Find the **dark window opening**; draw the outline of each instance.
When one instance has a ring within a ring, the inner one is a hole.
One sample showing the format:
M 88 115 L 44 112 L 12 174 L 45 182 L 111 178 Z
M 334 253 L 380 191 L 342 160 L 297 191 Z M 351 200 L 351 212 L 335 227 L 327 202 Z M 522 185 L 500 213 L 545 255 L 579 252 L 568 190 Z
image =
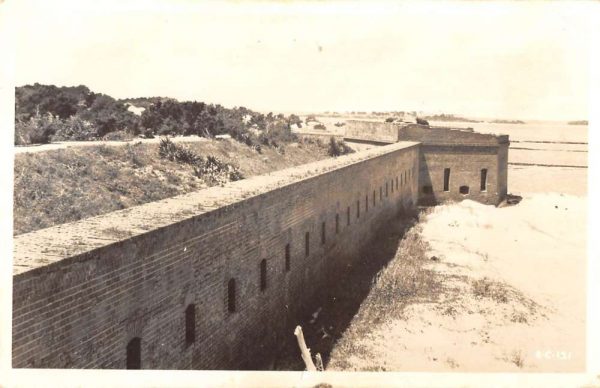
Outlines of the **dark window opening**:
M 408 183 L 407 176 L 407 171 L 404 171 L 404 177 L 405 183 Z
M 356 217 L 359 218 L 360 216 L 360 201 L 358 201 L 356 202 L 357 208 Z
M 450 170 L 450 168 L 445 168 L 444 171 L 444 175 L 443 190 L 445 191 L 449 191 Z
M 368 193 L 365 197 L 365 212 L 368 212 L 369 206 L 368 197 Z
M 380 188 L 380 201 L 384 200 L 383 199 L 383 190 L 381 186 Z
M 349 227 L 350 223 L 350 207 L 347 207 L 347 224 Z
M 385 196 L 388 197 L 388 184 L 386 181 L 385 188 Z
M 309 232 L 306 232 L 305 235 L 305 256 L 309 256 L 310 252 L 310 236 Z
M 290 245 L 288 242 L 285 247 L 285 270 L 288 271 L 289 271 L 291 267 L 290 258 Z
M 228 310 L 231 314 L 232 313 L 236 311 L 236 289 L 235 278 L 234 280 L 233 278 L 229 280 L 228 285 Z
M 376 204 L 376 192 L 374 189 L 372 198 L 373 206 L 377 205 Z
M 325 244 L 326 240 L 326 223 L 324 222 L 322 222 L 321 229 L 321 243 L 324 244 Z
M 266 259 L 263 259 L 260 263 L 260 290 L 262 291 L 266 290 L 267 286 L 267 264 Z
M 394 191 L 394 184 L 393 179 L 390 181 L 391 185 L 391 193 L 395 192 Z
M 459 193 L 465 195 L 469 194 L 469 186 L 468 186 L 462 185 L 464 186 L 460 186 L 459 191 Z
M 432 194 L 433 192 L 432 186 L 426 185 L 428 186 L 423 186 L 422 189 L 423 194 Z
M 185 311 L 185 325 L 186 329 L 185 333 L 186 345 L 189 346 L 195 342 L 195 329 L 196 325 L 195 308 L 195 304 L 189 304 Z
M 335 219 L 335 230 L 336 234 L 339 233 L 339 214 L 336 214 Z
M 127 345 L 126 350 L 126 357 L 127 355 L 126 364 L 126 369 L 141 369 L 141 338 L 137 337 L 131 339 Z
M 480 190 L 482 191 L 486 191 L 487 189 L 487 169 L 481 169 L 481 175 Z

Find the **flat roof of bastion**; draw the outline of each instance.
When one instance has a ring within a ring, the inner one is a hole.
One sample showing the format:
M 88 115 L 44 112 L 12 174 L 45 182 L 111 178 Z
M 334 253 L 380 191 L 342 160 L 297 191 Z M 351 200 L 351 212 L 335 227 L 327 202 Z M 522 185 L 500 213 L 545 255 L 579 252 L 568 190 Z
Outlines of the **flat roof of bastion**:
M 216 186 L 194 192 L 149 203 L 39 230 L 20 235 L 14 237 L 13 258 L 13 276 L 56 263 L 64 259 L 119 242 L 125 239 L 140 235 L 235 203 L 292 184 L 329 172 L 337 170 L 382 155 L 399 150 L 419 146 L 421 142 L 403 141 L 381 147 L 377 147 L 336 158 L 327 159 L 248 178 L 221 186 Z

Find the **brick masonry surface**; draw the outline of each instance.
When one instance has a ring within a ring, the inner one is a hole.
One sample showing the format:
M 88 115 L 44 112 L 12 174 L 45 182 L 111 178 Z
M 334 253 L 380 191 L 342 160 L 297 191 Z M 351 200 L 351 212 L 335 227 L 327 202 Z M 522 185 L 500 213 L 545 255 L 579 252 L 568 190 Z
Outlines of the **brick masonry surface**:
M 17 236 L 14 240 L 12 367 L 76 368 L 126 368 L 128 345 L 140 338 L 140 367 L 146 369 L 235 369 L 255 367 L 255 361 L 272 347 L 306 307 L 313 290 L 326 286 L 337 268 L 347 264 L 372 237 L 377 227 L 417 201 L 421 144 L 407 141 L 305 165 L 103 215 Z M 186 310 L 191 304 L 195 317 L 191 325 L 193 337 L 186 338 Z M 230 312 L 229 287 L 232 278 L 235 282 L 235 311 Z M 286 268 L 286 247 L 289 243 L 289 268 Z M 266 260 L 266 271 L 261 271 L 262 260 Z
M 423 205 L 433 205 L 443 202 L 470 199 L 489 204 L 498 205 L 507 195 L 507 185 L 508 149 L 509 143 L 508 136 L 477 133 L 469 130 L 461 130 L 442 127 L 432 127 L 412 124 L 398 127 L 398 141 L 418 141 L 422 143 L 420 152 L 419 191 L 419 203 Z
M 393 143 L 398 141 L 398 125 L 396 124 L 376 121 L 347 120 L 346 122 L 344 139 L 358 141 L 367 141 L 379 144 Z
M 418 203 L 422 205 L 434 205 L 447 201 L 470 199 L 489 204 L 497 205 L 507 196 L 507 177 L 509 136 L 477 133 L 470 129 L 441 127 L 404 123 L 385 123 L 370 121 L 348 120 L 344 139 L 355 142 L 364 142 L 374 144 L 382 144 L 399 141 L 412 141 L 421 142 Z

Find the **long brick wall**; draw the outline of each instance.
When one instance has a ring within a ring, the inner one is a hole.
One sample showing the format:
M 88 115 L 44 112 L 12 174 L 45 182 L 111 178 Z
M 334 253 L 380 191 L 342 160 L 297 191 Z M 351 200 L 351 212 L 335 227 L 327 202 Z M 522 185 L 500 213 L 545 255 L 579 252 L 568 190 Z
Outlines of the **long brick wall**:
M 334 159 L 326 160 L 192 193 L 22 235 L 15 237 L 13 285 L 13 367 L 78 368 L 117 368 L 134 367 L 164 369 L 228 369 L 253 368 L 263 352 L 268 352 L 282 335 L 290 335 L 289 330 L 312 297 L 311 291 L 328 285 L 337 268 L 348 263 L 384 222 L 417 201 L 420 143 L 402 142 Z M 235 291 L 230 293 L 231 279 L 235 281 Z

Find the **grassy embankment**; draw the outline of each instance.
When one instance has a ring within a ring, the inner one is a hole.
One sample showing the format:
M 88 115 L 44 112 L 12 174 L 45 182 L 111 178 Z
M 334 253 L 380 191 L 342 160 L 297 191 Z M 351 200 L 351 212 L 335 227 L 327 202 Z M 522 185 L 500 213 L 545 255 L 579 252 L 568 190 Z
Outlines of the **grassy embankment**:
M 23 153 L 15 156 L 14 179 L 14 235 L 20 234 L 109 212 L 198 190 L 216 184 L 194 176 L 193 167 L 188 164 L 159 158 L 159 144 L 139 144 L 116 146 L 103 145 L 84 147 L 78 147 L 35 153 Z M 225 141 L 206 140 L 198 142 L 186 143 L 188 148 L 201 156 L 211 155 L 237 167 L 244 177 L 248 177 L 314 161 L 327 157 L 327 146 L 305 142 L 288 144 L 283 152 L 271 147 L 264 147 L 261 154 L 246 145 L 233 140 Z

